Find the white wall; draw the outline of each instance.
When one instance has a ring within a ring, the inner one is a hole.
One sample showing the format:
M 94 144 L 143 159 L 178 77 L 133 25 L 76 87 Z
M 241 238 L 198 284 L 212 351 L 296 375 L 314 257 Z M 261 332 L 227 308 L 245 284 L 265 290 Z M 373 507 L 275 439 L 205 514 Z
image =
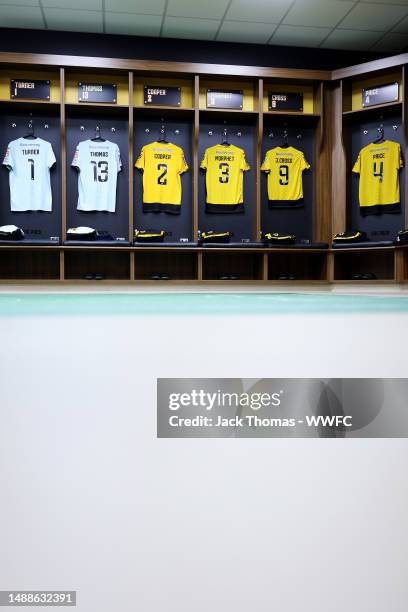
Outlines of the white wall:
M 0 320 L 2 346 L 0 428 L 0 589 L 77 589 L 79 610 L 86 612 L 249 612 L 300 612 L 406 612 L 408 597 L 408 521 L 407 440 L 321 439 L 212 439 L 192 440 L 156 439 L 156 377 L 408 377 L 408 328 L 406 315 L 335 316 L 312 315 L 261 317 L 7 317 Z M 264 347 L 282 340 L 287 348 L 280 353 Z

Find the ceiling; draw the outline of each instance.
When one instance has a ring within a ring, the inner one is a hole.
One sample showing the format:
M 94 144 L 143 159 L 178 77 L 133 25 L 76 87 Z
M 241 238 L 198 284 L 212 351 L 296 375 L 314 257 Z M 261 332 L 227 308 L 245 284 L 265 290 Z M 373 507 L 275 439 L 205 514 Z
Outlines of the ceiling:
M 408 48 L 408 0 L 191 0 L 0 0 L 0 27 L 58 30 L 191 39 L 325 48 L 398 53 Z

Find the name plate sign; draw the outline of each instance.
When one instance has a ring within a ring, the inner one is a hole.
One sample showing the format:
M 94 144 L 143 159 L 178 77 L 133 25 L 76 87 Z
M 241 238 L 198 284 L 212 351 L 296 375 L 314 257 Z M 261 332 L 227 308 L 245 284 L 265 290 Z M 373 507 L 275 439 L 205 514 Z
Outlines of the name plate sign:
M 362 89 L 362 106 L 363 108 L 377 105 L 386 103 L 395 102 L 399 100 L 399 86 L 398 81 L 394 83 L 388 84 L 365 89 Z
M 181 88 L 172 86 L 169 87 L 165 86 L 158 86 L 144 85 L 144 104 L 151 105 L 181 106 Z
M 43 100 L 50 100 L 50 80 L 34 80 L 12 79 L 10 81 L 10 95 L 11 99 L 20 99 Z
M 88 83 L 78 82 L 78 101 L 84 103 L 100 103 L 117 104 L 117 84 L 95 83 Z
M 268 109 L 271 110 L 298 111 L 303 111 L 303 93 L 292 92 L 290 93 L 286 93 L 268 92 Z
M 207 89 L 207 108 L 233 109 L 242 110 L 243 108 L 243 90 L 234 90 L 230 91 L 220 90 Z

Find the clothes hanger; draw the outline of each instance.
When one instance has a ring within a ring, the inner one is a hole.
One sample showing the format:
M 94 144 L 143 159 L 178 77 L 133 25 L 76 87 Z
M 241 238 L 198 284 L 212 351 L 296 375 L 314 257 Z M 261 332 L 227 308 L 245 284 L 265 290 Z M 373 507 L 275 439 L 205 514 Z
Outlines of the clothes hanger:
M 282 145 L 281 143 L 281 148 L 288 148 L 290 146 L 288 142 L 288 134 L 286 129 L 284 132 L 283 138 L 284 138 Z
M 101 135 L 101 131 L 99 126 L 96 126 L 95 129 L 95 137 L 91 139 L 92 141 L 97 142 L 105 142 L 105 140 Z
M 28 140 L 32 140 L 37 138 L 34 131 L 34 123 L 32 119 L 31 119 L 28 125 L 29 129 L 29 131 L 25 136 L 24 134 L 23 138 Z
M 385 138 L 384 137 L 384 129 L 382 123 L 377 129 L 377 130 L 379 134 L 378 138 L 373 141 L 373 144 L 378 144 L 384 142 Z
M 160 143 L 169 144 L 166 138 L 166 128 L 164 122 L 161 126 L 160 133 L 161 135 L 158 141 Z
M 223 139 L 221 143 L 224 146 L 230 146 L 230 144 L 228 140 L 228 131 L 226 127 L 225 127 L 223 131 Z

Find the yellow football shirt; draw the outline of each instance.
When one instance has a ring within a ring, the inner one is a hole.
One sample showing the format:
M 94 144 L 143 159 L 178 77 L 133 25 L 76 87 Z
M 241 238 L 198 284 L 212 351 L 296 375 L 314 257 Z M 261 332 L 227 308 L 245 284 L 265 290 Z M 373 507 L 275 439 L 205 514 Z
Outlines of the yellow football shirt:
M 237 212 L 243 209 L 243 173 L 251 169 L 246 160 L 244 150 L 231 144 L 228 145 L 218 144 L 214 146 L 206 149 L 200 167 L 206 170 L 206 208 L 207 212 Z
M 268 199 L 272 201 L 274 200 L 285 201 L 296 201 L 303 198 L 303 184 L 302 175 L 303 171 L 310 168 L 309 164 L 306 160 L 302 151 L 300 151 L 291 146 L 288 147 L 276 147 L 267 151 L 266 155 L 260 170 L 268 174 L 267 184 L 268 190 Z
M 361 149 L 352 171 L 360 175 L 359 184 L 359 201 L 361 212 L 365 214 L 394 211 L 399 208 L 400 196 L 399 169 L 403 167 L 400 143 L 387 140 L 378 143 L 371 143 Z
M 158 142 L 156 141 L 144 146 L 141 150 L 140 154 L 135 164 L 136 168 L 143 170 L 143 211 L 180 213 L 182 192 L 181 181 L 181 174 L 188 170 L 183 151 L 180 147 L 171 143 Z

